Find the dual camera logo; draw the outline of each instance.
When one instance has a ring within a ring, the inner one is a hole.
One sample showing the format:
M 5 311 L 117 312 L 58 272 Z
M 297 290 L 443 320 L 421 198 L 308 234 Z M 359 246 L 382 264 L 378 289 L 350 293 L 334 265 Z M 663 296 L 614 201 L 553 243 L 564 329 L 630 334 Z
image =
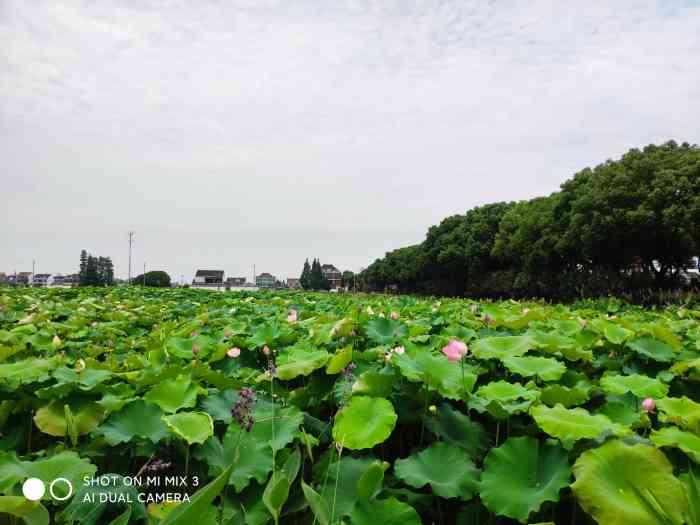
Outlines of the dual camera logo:
M 71 497 L 73 493 L 73 487 L 71 482 L 67 479 L 62 477 L 58 477 L 51 482 L 49 486 L 49 493 L 54 500 L 60 501 L 64 501 Z M 23 484 L 22 489 L 24 496 L 31 501 L 38 501 L 43 497 L 46 491 L 46 487 L 43 481 L 37 478 L 29 478 Z M 57 484 L 62 484 L 67 486 L 68 491 L 66 495 L 59 496 L 55 494 L 54 490 Z

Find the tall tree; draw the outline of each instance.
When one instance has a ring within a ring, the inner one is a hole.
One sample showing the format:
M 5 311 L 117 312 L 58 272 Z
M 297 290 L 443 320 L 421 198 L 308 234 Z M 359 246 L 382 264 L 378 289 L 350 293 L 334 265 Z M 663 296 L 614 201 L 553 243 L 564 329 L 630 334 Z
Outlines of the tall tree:
M 307 258 L 304 263 L 303 269 L 300 278 L 300 284 L 303 289 L 307 290 L 311 289 L 311 267 Z
M 87 251 L 83 249 L 81 252 L 80 256 L 79 279 L 79 286 L 86 286 L 87 284 L 86 280 L 88 275 L 86 274 L 87 268 L 87 263 L 88 255 Z

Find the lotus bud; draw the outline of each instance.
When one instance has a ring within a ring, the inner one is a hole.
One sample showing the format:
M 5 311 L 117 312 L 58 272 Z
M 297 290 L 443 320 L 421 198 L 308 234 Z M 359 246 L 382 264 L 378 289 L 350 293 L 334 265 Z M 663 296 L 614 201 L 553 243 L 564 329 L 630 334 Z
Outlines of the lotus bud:
M 230 337 L 234 334 L 233 333 L 230 329 L 226 328 L 223 333 L 224 337 Z
M 262 350 L 264 355 L 269 356 L 271 352 L 268 346 L 266 344 Z
M 656 405 L 655 400 L 651 398 L 647 398 L 643 400 L 642 405 L 643 410 L 648 413 L 654 413 Z
M 197 345 L 193 345 L 192 348 L 192 352 L 195 357 L 200 351 L 200 349 Z
M 52 340 L 52 344 L 57 347 L 58 346 L 61 344 L 61 340 L 58 335 L 54 335 L 53 339 Z
M 437 412 L 436 406 L 434 405 L 430 405 L 428 409 L 431 414 L 436 414 Z
M 86 367 L 86 364 L 84 360 L 83 359 L 79 359 L 76 364 L 75 366 L 75 370 L 77 373 L 81 373 Z
M 390 314 L 390 318 L 393 320 L 397 320 L 399 316 L 398 312 L 394 311 L 393 310 Z

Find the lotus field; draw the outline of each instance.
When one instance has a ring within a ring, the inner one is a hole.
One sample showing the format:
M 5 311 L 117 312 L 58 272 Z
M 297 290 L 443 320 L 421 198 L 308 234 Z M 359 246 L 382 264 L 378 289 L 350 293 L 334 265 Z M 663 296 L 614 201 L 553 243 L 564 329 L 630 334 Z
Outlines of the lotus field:
M 240 524 L 379 525 L 547 523 L 621 525 L 700 524 L 700 437 L 700 310 L 689 306 L 647 310 L 611 300 L 565 305 L 298 292 L 241 294 L 188 290 L 147 290 L 123 287 L 110 289 L 0 289 L 0 523 L 132 524 Z M 47 490 L 28 499 L 25 480 L 38 477 Z

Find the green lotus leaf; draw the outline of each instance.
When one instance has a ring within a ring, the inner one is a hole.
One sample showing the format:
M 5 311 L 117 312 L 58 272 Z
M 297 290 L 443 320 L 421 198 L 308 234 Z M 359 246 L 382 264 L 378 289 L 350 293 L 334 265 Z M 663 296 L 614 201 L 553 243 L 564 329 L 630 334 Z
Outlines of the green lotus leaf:
M 684 452 L 697 463 L 700 463 L 700 437 L 693 433 L 679 429 L 680 428 L 670 426 L 656 430 L 651 434 L 650 439 L 657 447 L 673 447 L 678 448 Z
M 537 348 L 541 349 L 549 353 L 553 353 L 560 352 L 565 349 L 571 349 L 577 346 L 577 341 L 574 339 L 556 332 L 544 332 L 540 330 L 532 330 L 527 333 L 532 337 Z M 573 321 L 578 327 L 579 332 L 581 328 L 578 322 Z
M 531 513 L 538 510 L 545 501 L 559 501 L 559 491 L 568 486 L 571 475 L 567 452 L 559 446 L 545 444 L 532 437 L 509 438 L 503 445 L 491 450 L 484 460 L 484 468 L 482 475 L 480 497 L 485 506 L 495 514 L 509 517 L 525 523 Z
M 595 414 L 601 414 L 607 417 L 612 421 L 626 427 L 635 427 L 642 422 L 642 414 L 639 409 L 638 404 L 638 400 L 630 392 L 624 396 L 608 396 L 606 403 L 601 406 L 596 410 Z
M 480 459 L 489 447 L 489 437 L 482 425 L 468 416 L 452 408 L 449 404 L 444 403 L 438 408 L 436 416 L 426 416 L 424 420 L 427 428 L 434 434 L 446 442 L 461 448 L 468 452 L 473 460 Z
M 609 525 L 659 525 L 658 516 L 651 512 L 640 498 L 639 493 L 648 493 L 663 504 L 664 508 L 674 519 L 676 523 L 683 523 L 681 517 L 688 506 L 682 484 L 673 474 L 673 467 L 664 454 L 654 447 L 642 444 L 628 445 L 619 440 L 611 440 L 600 447 L 583 452 L 576 462 L 573 469 L 576 480 L 571 487 L 580 506 L 600 524 Z
M 536 376 L 545 381 L 551 381 L 560 379 L 566 370 L 566 366 L 556 359 L 543 357 L 526 356 L 524 357 L 511 357 L 503 360 L 504 366 L 513 373 L 526 377 Z
M 469 401 L 469 407 L 482 413 L 486 411 L 498 419 L 503 419 L 509 415 L 520 412 L 526 412 L 530 406 L 539 396 L 539 391 L 526 388 L 518 383 L 509 383 L 505 381 L 496 381 L 483 386 L 479 388 Z
M 515 357 L 522 356 L 534 346 L 535 342 L 531 337 L 525 336 L 500 336 L 496 337 L 491 337 L 480 339 L 473 345 L 473 352 L 474 356 L 480 359 L 498 359 L 503 360 L 509 357 Z
M 354 396 L 346 406 L 338 412 L 332 431 L 333 439 L 344 447 L 353 450 L 371 448 L 387 439 L 395 427 L 397 416 L 390 401 L 382 398 L 375 398 L 364 396 Z
M 74 427 L 79 435 L 87 434 L 96 428 L 104 417 L 104 410 L 98 403 L 82 398 L 73 398 L 75 399 L 56 400 L 46 404 L 37 410 L 33 419 L 38 429 L 47 434 L 54 436 L 66 436 L 68 424 L 66 417 L 65 405 L 68 405 L 72 414 Z
M 22 360 L 7 364 L 0 364 L 0 382 L 7 383 L 10 387 L 15 388 L 22 384 L 38 381 L 42 381 L 48 378 L 51 371 L 56 368 L 58 362 L 57 358 L 44 359 L 34 358 L 29 358 Z
M 556 438 L 567 441 L 575 441 L 581 439 L 594 439 L 606 431 L 618 436 L 629 434 L 631 430 L 624 426 L 613 422 L 607 417 L 601 414 L 593 415 L 583 408 L 568 409 L 559 404 L 552 408 L 542 405 L 531 407 L 530 413 L 540 428 L 546 433 Z
M 638 353 L 653 360 L 661 362 L 672 362 L 676 356 L 674 349 L 668 345 L 656 339 L 649 337 L 643 337 L 628 342 L 627 345 L 628 346 Z
M 0 453 L 0 491 L 9 492 L 12 487 L 28 478 L 37 478 L 43 481 L 47 488 L 52 481 L 59 477 L 66 478 L 75 488 L 83 485 L 83 477 L 93 477 L 98 469 L 89 460 L 81 458 L 78 454 L 72 451 L 64 451 L 44 459 L 39 459 L 32 461 L 20 461 L 14 453 Z M 56 483 L 54 491 L 59 498 L 68 494 L 68 486 L 64 483 Z M 41 500 L 54 500 L 47 489 Z
M 199 350 L 196 354 L 199 359 L 208 355 L 212 349 L 214 341 L 210 337 L 203 335 L 195 335 L 197 336 L 187 338 L 171 337 L 166 344 L 166 348 L 169 353 L 177 357 L 188 360 L 192 359 L 194 356 L 193 348 L 195 347 Z
M 332 356 L 328 361 L 326 365 L 326 374 L 336 374 L 341 372 L 352 360 L 353 355 L 353 351 L 352 347 L 348 347 L 341 350 Z
M 290 380 L 300 376 L 307 376 L 317 369 L 324 367 L 330 358 L 330 354 L 324 350 L 314 348 L 307 344 L 301 344 L 289 348 L 279 356 L 276 363 L 277 367 L 276 378 L 283 380 Z
M 386 373 L 373 370 L 368 370 L 359 375 L 352 386 L 352 395 L 365 395 L 373 397 L 388 397 L 391 395 L 395 379 L 394 373 Z
M 366 500 L 359 500 L 355 505 L 350 514 L 350 518 L 353 525 L 375 525 L 379 523 L 383 525 L 421 525 L 422 523 L 419 516 L 413 507 L 394 498 L 378 500 L 376 499 L 370 501 Z
M 25 525 L 48 525 L 50 520 L 48 511 L 45 506 L 38 502 L 29 500 L 22 496 L 0 496 L 0 514 L 21 518 Z
M 170 430 L 186 441 L 190 445 L 194 443 L 204 443 L 207 439 L 213 435 L 213 420 L 209 414 L 202 412 L 181 412 L 173 415 L 163 416 L 163 419 Z
M 590 324 L 610 342 L 616 344 L 621 344 L 633 336 L 634 332 L 623 327 L 611 321 L 603 319 L 594 319 Z
M 405 459 L 397 459 L 394 465 L 394 472 L 396 476 L 410 486 L 418 489 L 429 483 L 434 493 L 445 498 L 453 498 L 457 497 L 467 501 L 478 491 L 479 483 L 479 471 L 474 465 L 468 453 L 464 450 L 444 442 L 435 442 L 428 448 Z
M 133 484 L 126 482 L 123 477 L 117 474 L 110 473 L 97 476 L 109 481 L 107 485 L 82 483 L 74 489 L 76 491 L 69 504 L 57 517 L 57 522 L 76 522 L 82 525 L 98 525 L 105 522 L 105 513 L 121 509 L 126 503 L 129 517 L 137 520 L 145 518 L 147 514 L 144 504 L 139 502 L 139 491 Z
M 436 391 L 448 399 L 461 400 L 465 398 L 465 394 L 471 391 L 477 379 L 477 375 L 473 368 L 465 365 L 463 369 L 461 363 L 450 363 L 444 355 L 436 356 L 425 350 L 420 349 L 411 355 L 407 353 L 392 357 L 392 362 L 398 366 L 402 375 L 412 382 L 423 382 L 429 390 Z
M 112 414 L 98 430 L 103 434 L 108 444 L 113 446 L 120 443 L 130 441 L 135 437 L 146 438 L 155 443 L 164 438 L 168 435 L 167 429 L 162 419 L 163 413 L 158 406 L 140 399 L 126 405 L 119 411 Z
M 680 398 L 668 397 L 656 401 L 656 406 L 659 411 L 659 421 L 672 423 L 696 433 L 700 435 L 700 403 L 695 402 L 684 396 Z
M 197 385 L 193 384 L 189 376 L 181 375 L 175 378 L 167 379 L 159 383 L 143 396 L 144 399 L 157 405 L 167 413 L 174 413 L 183 408 L 191 408 L 195 406 L 199 389 Z
M 563 385 L 556 384 L 542 387 L 540 399 L 543 403 L 549 406 L 553 406 L 560 404 L 566 407 L 576 406 L 584 404 L 588 399 L 589 389 L 578 387 L 568 387 Z
M 609 393 L 621 395 L 631 391 L 635 396 L 642 398 L 650 397 L 658 399 L 666 396 L 669 387 L 659 380 L 651 378 L 645 375 L 634 374 L 625 376 L 616 374 L 607 374 L 602 377 L 600 381 L 600 385 L 603 390 Z
M 408 329 L 405 324 L 397 320 L 386 318 L 377 318 L 366 322 L 365 329 L 367 335 L 370 339 L 378 344 L 383 345 L 391 344 L 408 335 Z
M 226 391 L 213 393 L 200 401 L 200 406 L 201 410 L 208 413 L 216 421 L 221 421 L 228 424 L 232 421 L 231 409 L 238 399 L 238 394 L 232 390 L 224 390 Z
M 341 517 L 349 514 L 359 499 L 358 484 L 360 480 L 374 462 L 371 458 L 356 458 L 345 456 L 339 461 L 332 462 L 327 468 L 321 470 L 316 478 L 319 488 L 318 492 L 332 513 L 330 517 L 330 523 L 338 523 Z

